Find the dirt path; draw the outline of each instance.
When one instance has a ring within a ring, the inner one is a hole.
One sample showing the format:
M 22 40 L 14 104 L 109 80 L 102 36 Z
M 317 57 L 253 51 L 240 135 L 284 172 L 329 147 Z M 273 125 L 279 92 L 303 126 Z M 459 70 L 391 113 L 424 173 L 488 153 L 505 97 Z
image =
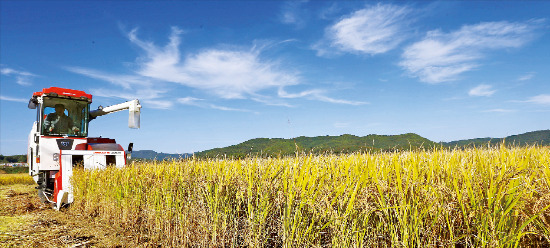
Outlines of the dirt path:
M 46 204 L 40 202 L 36 193 L 35 185 L 26 185 L 19 184 L 15 185 L 0 186 L 0 247 L 133 247 L 132 236 L 125 236 L 121 230 L 118 230 L 114 227 L 106 226 L 80 216 L 75 216 L 66 210 L 62 211 L 56 211 L 52 209 Z

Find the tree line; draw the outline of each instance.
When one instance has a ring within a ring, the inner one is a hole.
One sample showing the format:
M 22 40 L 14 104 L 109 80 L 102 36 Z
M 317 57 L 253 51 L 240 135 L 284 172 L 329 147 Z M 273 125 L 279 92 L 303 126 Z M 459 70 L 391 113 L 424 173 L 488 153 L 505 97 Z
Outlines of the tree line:
M 26 163 L 27 161 L 27 156 L 25 155 L 12 155 L 8 156 L 0 155 L 0 163 Z

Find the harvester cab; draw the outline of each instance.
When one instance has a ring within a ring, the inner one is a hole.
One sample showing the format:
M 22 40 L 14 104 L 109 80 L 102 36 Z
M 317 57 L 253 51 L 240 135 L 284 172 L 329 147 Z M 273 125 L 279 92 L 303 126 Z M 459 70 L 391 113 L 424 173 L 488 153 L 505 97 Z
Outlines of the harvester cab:
M 93 96 L 82 91 L 55 87 L 50 87 L 34 93 L 29 101 L 28 108 L 37 110 L 37 116 L 28 138 L 29 142 L 27 161 L 29 165 L 29 173 L 37 184 L 38 194 L 42 201 L 51 203 L 57 209 L 73 202 L 72 188 L 70 180 L 73 167 L 80 166 L 86 169 L 102 169 L 108 166 L 124 167 L 129 156 L 123 148 L 113 139 L 99 137 L 97 138 L 88 137 L 88 129 L 90 121 L 100 116 L 128 109 L 129 113 L 129 128 L 140 128 L 140 106 L 138 99 L 106 107 L 100 107 L 96 110 L 90 110 Z M 130 143 L 129 152 L 131 152 L 132 143 Z

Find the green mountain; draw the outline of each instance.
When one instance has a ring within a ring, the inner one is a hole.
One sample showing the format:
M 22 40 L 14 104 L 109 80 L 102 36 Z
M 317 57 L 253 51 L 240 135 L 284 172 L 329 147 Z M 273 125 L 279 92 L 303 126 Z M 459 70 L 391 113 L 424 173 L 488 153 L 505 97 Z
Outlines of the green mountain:
M 416 134 L 412 133 L 397 135 L 369 135 L 362 137 L 346 134 L 338 136 L 327 136 L 307 137 L 301 136 L 293 139 L 271 138 L 258 138 L 249 140 L 239 144 L 223 148 L 217 148 L 196 153 L 194 154 L 199 157 L 217 157 L 221 156 L 238 157 L 244 157 L 249 155 L 258 156 L 265 156 L 292 155 L 297 152 L 316 153 L 322 153 L 326 152 L 337 153 L 346 153 L 364 151 L 383 151 L 404 150 L 420 148 L 447 147 L 469 147 L 474 146 L 478 147 L 490 145 L 500 145 L 504 140 L 506 144 L 519 146 L 539 144 L 540 145 L 550 145 L 550 130 L 542 130 L 522 134 L 509 136 L 504 138 L 481 138 L 438 143 L 429 140 Z
M 221 157 L 226 156 L 231 157 L 262 156 L 286 156 L 304 152 L 307 153 L 346 153 L 364 151 L 385 151 L 404 150 L 420 148 L 445 147 L 457 148 L 477 146 L 476 147 L 500 145 L 503 141 L 508 145 L 522 146 L 535 144 L 546 146 L 550 146 L 550 130 L 540 130 L 517 135 L 513 135 L 503 138 L 480 138 L 437 143 L 413 133 L 397 135 L 375 135 L 373 134 L 361 137 L 348 134 L 337 136 L 326 136 L 308 137 L 302 136 L 290 139 L 274 138 L 258 138 L 249 140 L 239 144 L 230 146 L 223 148 L 217 148 L 196 153 L 194 155 L 198 157 Z M 137 159 L 159 160 L 170 159 L 179 159 L 193 156 L 193 154 L 179 154 L 159 153 L 152 150 L 132 151 L 132 158 Z M 6 156 L 0 155 L 0 162 L 26 162 L 26 155 L 22 155 Z
M 350 153 L 350 152 L 382 150 L 394 150 L 413 149 L 422 147 L 429 148 L 441 145 L 415 134 L 411 133 L 397 135 L 368 135 L 363 137 L 347 134 L 336 136 L 325 136 L 309 137 L 301 136 L 293 139 L 271 138 L 257 138 L 235 145 L 223 148 L 217 148 L 197 153 L 195 155 L 201 157 L 231 156 L 236 157 L 244 157 L 248 155 L 272 156 L 283 155 L 291 155 L 297 152 L 305 152 L 322 153 L 326 152 L 337 153 Z
M 192 156 L 192 154 L 176 154 L 162 153 L 158 153 L 152 150 L 137 150 L 132 152 L 132 158 L 135 159 L 142 159 L 155 160 L 176 159 L 186 158 L 190 156 Z
M 504 142 L 509 145 L 514 145 L 521 146 L 538 144 L 547 146 L 550 145 L 550 130 L 540 130 L 538 131 L 529 132 L 522 134 L 517 135 L 513 135 L 503 138 L 480 138 L 448 142 L 443 144 L 450 147 L 467 147 L 474 146 L 478 147 L 480 146 L 495 145 Z

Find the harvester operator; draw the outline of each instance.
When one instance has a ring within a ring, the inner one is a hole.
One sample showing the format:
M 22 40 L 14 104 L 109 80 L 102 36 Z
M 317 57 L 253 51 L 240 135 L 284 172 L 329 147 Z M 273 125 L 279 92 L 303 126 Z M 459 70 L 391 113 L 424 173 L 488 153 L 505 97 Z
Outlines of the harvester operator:
M 74 132 L 78 132 L 79 130 L 73 123 L 72 119 L 64 113 L 65 108 L 63 104 L 55 104 L 55 112 L 48 114 L 44 122 L 44 127 L 46 131 L 50 133 L 61 134 L 67 134 L 70 129 Z

